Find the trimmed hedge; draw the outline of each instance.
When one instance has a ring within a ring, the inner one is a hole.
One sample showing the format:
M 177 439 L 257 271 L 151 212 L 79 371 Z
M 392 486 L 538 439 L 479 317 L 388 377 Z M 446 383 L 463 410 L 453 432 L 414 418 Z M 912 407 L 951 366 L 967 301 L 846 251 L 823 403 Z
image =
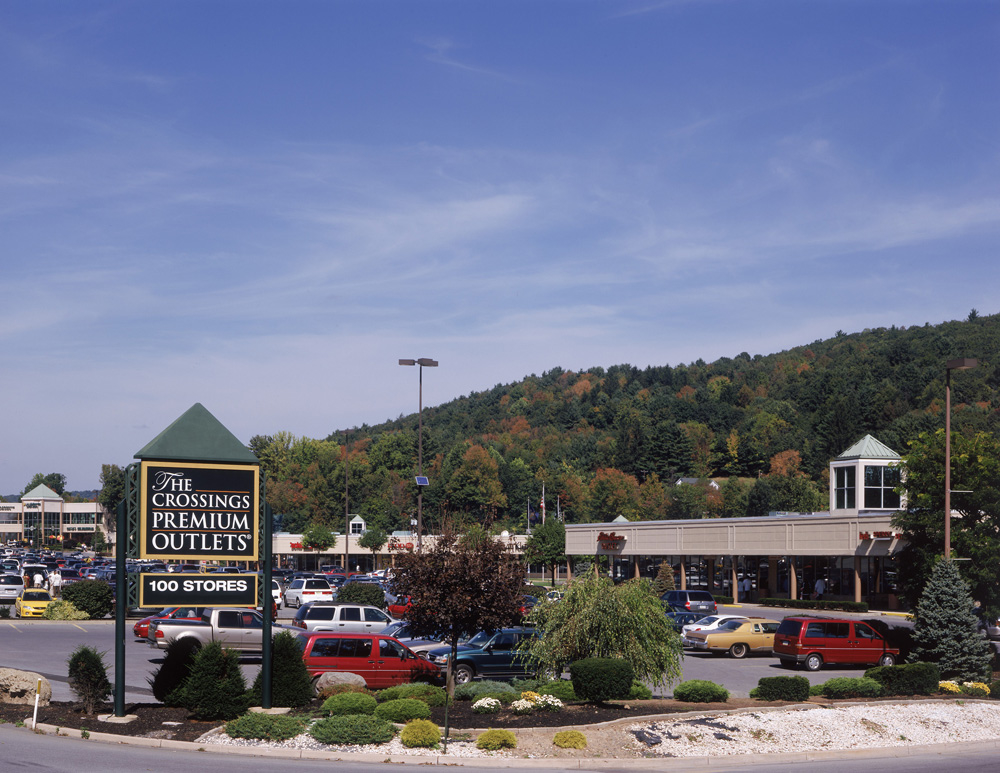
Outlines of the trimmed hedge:
M 480 680 L 457 686 L 454 691 L 454 699 L 461 701 L 469 700 L 474 701 L 487 696 L 496 697 L 501 693 L 508 693 L 513 696 L 518 695 L 520 691 L 516 690 L 512 685 L 508 683 L 489 680 Z
M 361 714 L 368 715 L 374 714 L 377 704 L 375 697 L 361 693 L 341 693 L 330 697 L 323 702 L 321 709 L 332 715 L 337 716 Z
M 783 598 L 760 598 L 757 603 L 764 606 L 806 609 L 831 610 L 838 610 L 852 612 L 869 612 L 869 605 L 865 602 L 858 602 L 827 600 L 814 600 L 804 599 L 800 600 Z
M 101 619 L 107 616 L 113 609 L 114 597 L 111 587 L 106 582 L 99 580 L 84 580 L 65 586 L 62 591 L 62 599 L 71 603 L 79 610 L 87 613 L 90 619 Z
M 821 685 L 822 693 L 824 697 L 832 699 L 855 698 L 873 698 L 882 696 L 882 685 L 875 680 L 867 677 L 838 677 L 829 680 Z
M 934 663 L 919 663 L 874 667 L 865 671 L 864 677 L 875 680 L 882 686 L 884 695 L 929 695 L 937 693 L 941 679 L 939 667 Z
M 806 701 L 810 695 L 810 682 L 805 676 L 776 676 L 774 677 L 764 677 L 759 680 L 758 686 L 750 691 L 750 697 L 757 700 L 768 701 L 791 701 L 795 702 Z
M 540 694 L 551 695 L 558 698 L 564 702 L 578 700 L 573 687 L 572 681 L 559 679 L 543 683 L 534 691 Z
M 498 750 L 508 748 L 516 748 L 517 743 L 516 737 L 512 731 L 501 729 L 489 729 L 478 737 L 476 741 L 477 748 L 487 750 Z
M 683 702 L 705 703 L 716 702 L 726 702 L 730 694 L 727 689 L 710 681 L 702 680 L 689 680 L 678 685 L 674 690 L 674 699 Z
M 432 707 L 444 706 L 447 699 L 447 692 L 441 687 L 425 683 L 408 683 L 386 688 L 376 693 L 376 698 L 381 702 L 403 698 L 413 698 L 422 701 Z
M 652 690 L 642 683 L 637 680 L 633 680 L 628 696 L 629 700 L 648 700 L 652 699 Z
M 573 662 L 569 666 L 574 692 L 580 700 L 597 703 L 616 699 L 628 699 L 634 677 L 634 671 L 630 664 L 621 659 L 603 658 L 587 658 Z
M 333 745 L 364 745 L 388 743 L 395 735 L 395 729 L 391 722 L 369 715 L 345 715 L 318 720 L 309 730 L 310 735 L 321 743 Z
M 229 737 L 238 738 L 281 742 L 295 737 L 305 731 L 307 723 L 304 717 L 284 715 L 272 715 L 256 712 L 251 712 L 225 724 L 225 732 Z
M 441 730 L 439 726 L 427 719 L 414 719 L 406 724 L 400 735 L 400 739 L 403 745 L 409 748 L 438 748 L 441 738 Z
M 398 723 L 405 723 L 415 719 L 429 719 L 431 715 L 430 707 L 425 702 L 412 698 L 401 698 L 379 704 L 375 709 L 375 716 L 388 721 Z
M 587 740 L 582 732 L 574 730 L 569 730 L 565 731 L 560 731 L 555 734 L 553 738 L 553 744 L 560 748 L 569 749 L 583 749 L 587 748 Z

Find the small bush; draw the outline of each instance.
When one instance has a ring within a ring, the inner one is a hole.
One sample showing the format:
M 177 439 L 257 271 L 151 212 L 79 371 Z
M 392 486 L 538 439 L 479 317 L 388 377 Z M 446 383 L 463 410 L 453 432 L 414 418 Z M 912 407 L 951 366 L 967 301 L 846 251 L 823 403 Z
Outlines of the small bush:
M 814 684 L 810 685 L 809 692 L 810 697 L 818 697 L 822 696 L 823 688 L 823 684 Z
M 147 679 L 156 700 L 169 706 L 180 706 L 179 695 L 173 695 L 174 691 L 178 689 L 189 676 L 195 653 L 200 646 L 197 641 L 189 638 L 182 638 L 169 642 L 165 651 L 163 661 L 159 668 Z
M 567 680 L 559 679 L 543 683 L 537 687 L 537 693 L 556 697 L 565 702 L 577 700 L 577 698 L 571 681 Z
M 425 702 L 429 706 L 434 707 L 446 705 L 447 693 L 442 687 L 425 683 L 410 683 L 398 685 L 381 690 L 376 693 L 377 699 L 381 702 L 403 698 L 413 698 Z
M 357 714 L 374 715 L 377 703 L 376 698 L 372 696 L 360 693 L 342 693 L 330 697 L 324 701 L 321 707 L 323 711 L 336 716 Z
M 683 702 L 705 703 L 716 702 L 727 702 L 730 693 L 725 688 L 710 681 L 702 680 L 689 680 L 678 685 L 674 690 L 674 699 Z
M 880 683 L 873 679 L 866 677 L 838 677 L 829 680 L 822 685 L 822 695 L 827 698 L 835 699 L 850 698 L 873 698 L 882 696 L 882 687 Z
M 778 598 L 760 598 L 757 603 L 762 606 L 823 610 L 836 610 L 865 613 L 869 611 L 869 605 L 865 602 L 837 601 L 833 600 L 818 600 Z
M 384 610 L 387 606 L 384 592 L 379 585 L 371 583 L 350 583 L 341 587 L 337 594 L 337 602 L 359 604 L 377 607 Z
M 53 601 L 47 605 L 43 612 L 43 618 L 53 620 L 80 620 L 89 619 L 89 615 L 85 612 L 79 610 L 70 602 L 61 599 Z
M 503 706 L 510 706 L 514 701 L 519 699 L 520 696 L 516 693 L 512 692 L 500 692 L 498 693 L 491 693 L 481 696 L 483 698 L 492 698 L 498 700 Z
M 406 724 L 400 735 L 400 739 L 404 746 L 411 748 L 438 748 L 441 737 L 441 728 L 428 719 L 414 719 Z
M 113 607 L 113 594 L 110 586 L 105 582 L 98 580 L 83 580 L 66 586 L 62 592 L 63 600 L 70 602 L 79 610 L 85 612 L 90 619 L 102 619 L 110 613 Z
M 512 695 L 519 694 L 520 690 L 515 690 L 511 684 L 489 680 L 481 680 L 457 686 L 454 691 L 454 699 L 459 701 L 470 700 L 476 700 L 488 694 L 493 695 L 501 693 L 508 693 Z
M 227 722 L 224 730 L 229 737 L 280 742 L 293 738 L 305 731 L 307 724 L 306 718 L 286 715 L 272 715 L 256 712 L 250 712 L 234 720 Z
M 346 683 L 328 685 L 318 692 L 317 698 L 321 701 L 333 696 L 345 693 L 360 693 L 368 695 L 373 695 L 373 693 L 365 687 L 359 685 Z
M 881 684 L 883 688 L 883 695 L 931 695 L 938 691 L 938 684 L 940 680 L 940 670 L 936 664 L 928 663 L 913 663 L 910 664 L 876 667 L 866 670 L 863 676 L 873 679 Z
M 309 730 L 310 735 L 321 743 L 333 745 L 363 745 L 387 743 L 395 736 L 395 729 L 391 723 L 372 715 L 348 715 L 331 717 L 317 721 Z
M 989 684 L 990 692 L 990 698 L 995 699 L 1000 699 L 1000 681 L 994 681 Z
M 561 748 L 576 749 L 583 749 L 587 748 L 587 740 L 583 733 L 575 730 L 557 732 L 553 738 L 553 744 Z
M 574 691 L 580 700 L 597 703 L 616 699 L 628 699 L 634 677 L 632 666 L 626 660 L 607 658 L 587 658 L 571 663 L 569 667 Z
M 290 708 L 304 706 L 310 703 L 313 697 L 313 691 L 311 678 L 294 635 L 289 631 L 282 631 L 273 638 L 272 652 L 272 672 L 271 705 L 275 707 L 286 707 Z M 255 703 L 261 703 L 263 684 L 263 668 L 256 676 L 251 692 Z
M 0 605 L 0 619 L 9 619 L 11 615 L 11 608 L 9 604 Z
M 971 697 L 990 697 L 990 686 L 981 682 L 963 682 L 960 686 L 963 693 Z
M 103 660 L 103 653 L 97 652 L 95 648 L 81 644 L 70 656 L 68 662 L 68 679 L 70 688 L 82 703 L 85 714 L 93 714 L 100 705 L 104 703 L 111 694 L 112 687 L 107 675 L 107 667 Z
M 234 719 L 244 713 L 249 705 L 250 699 L 239 661 L 239 653 L 233 650 L 225 649 L 217 642 L 211 642 L 203 647 L 195 654 L 189 675 L 181 686 L 171 696 L 171 700 L 176 699 L 198 719 L 211 720 L 225 720 Z
M 489 714 L 498 713 L 500 710 L 502 705 L 498 699 L 489 697 L 483 697 L 472 704 L 472 712 L 479 714 Z
M 750 697 L 762 701 L 806 701 L 810 694 L 810 682 L 805 676 L 777 676 L 775 677 L 764 677 L 759 680 L 757 687 L 750 691 Z
M 511 688 L 518 693 L 522 693 L 526 691 L 536 691 L 540 685 L 544 683 L 542 680 L 534 679 L 513 679 L 510 683 Z
M 633 680 L 628 696 L 629 700 L 650 700 L 653 695 L 651 689 L 637 680 Z
M 516 748 L 517 744 L 516 737 L 513 732 L 503 729 L 490 729 L 480 735 L 476 741 L 476 747 L 483 750 L 489 750 L 493 751 L 510 748 L 511 749 Z
M 962 694 L 961 688 L 955 681 L 946 680 L 939 682 L 938 688 L 939 692 L 946 694 Z
M 375 709 L 375 716 L 388 721 L 398 723 L 405 723 L 414 719 L 429 719 L 431 715 L 430 707 L 422 701 L 412 698 L 402 698 L 379 704 Z

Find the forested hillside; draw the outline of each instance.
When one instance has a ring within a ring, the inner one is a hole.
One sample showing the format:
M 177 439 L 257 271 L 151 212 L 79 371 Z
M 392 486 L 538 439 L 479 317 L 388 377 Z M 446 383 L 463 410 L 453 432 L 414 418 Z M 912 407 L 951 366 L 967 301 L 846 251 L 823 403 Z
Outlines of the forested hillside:
M 625 364 L 573 373 L 560 368 L 424 409 L 424 469 L 431 482 L 424 495 L 425 528 L 436 531 L 442 519 L 467 520 L 524 530 L 529 505 L 537 511 L 544 482 L 548 514 L 559 508 L 568 522 L 609 520 L 621 514 L 633 519 L 760 515 L 772 510 L 826 510 L 826 473 L 829 460 L 869 433 L 902 454 L 919 432 L 943 426 L 945 362 L 954 357 L 978 357 L 980 367 L 953 375 L 954 430 L 998 432 L 997 372 L 1000 314 L 981 318 L 974 310 L 966 321 L 907 328 L 890 327 L 837 336 L 772 355 L 738 354 L 715 361 L 640 369 Z M 253 437 L 250 446 L 262 461 L 269 478 L 268 499 L 288 530 L 297 531 L 312 519 L 343 528 L 346 444 L 349 439 L 349 509 L 388 530 L 405 527 L 415 506 L 416 414 L 375 426 L 335 432 L 322 442 L 285 434 Z M 678 477 L 701 478 L 701 484 L 674 486 Z M 719 490 L 706 485 L 709 477 L 718 480 Z

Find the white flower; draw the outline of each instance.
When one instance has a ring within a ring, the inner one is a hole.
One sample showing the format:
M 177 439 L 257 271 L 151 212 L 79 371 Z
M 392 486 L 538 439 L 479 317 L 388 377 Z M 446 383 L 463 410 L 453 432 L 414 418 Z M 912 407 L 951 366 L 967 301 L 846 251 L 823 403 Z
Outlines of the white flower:
M 472 709 L 475 713 L 482 713 L 487 714 L 496 713 L 500 710 L 501 704 L 497 698 L 486 697 L 477 701 L 473 704 Z
M 539 696 L 536 702 L 536 705 L 541 708 L 552 711 L 559 711 L 564 707 L 564 703 L 556 697 L 551 695 L 544 694 Z
M 518 714 L 528 714 L 533 710 L 534 704 L 528 700 L 521 699 L 514 701 L 511 705 L 511 709 Z

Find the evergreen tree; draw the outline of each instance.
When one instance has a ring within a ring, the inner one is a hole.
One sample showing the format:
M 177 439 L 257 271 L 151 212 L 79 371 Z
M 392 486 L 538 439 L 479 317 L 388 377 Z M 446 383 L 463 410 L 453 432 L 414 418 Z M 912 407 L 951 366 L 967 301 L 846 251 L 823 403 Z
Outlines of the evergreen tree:
M 294 708 L 308 704 L 313 696 L 312 681 L 302 656 L 302 652 L 293 633 L 289 631 L 282 631 L 274 637 L 272 651 L 272 706 Z M 251 691 L 255 702 L 260 702 L 263 689 L 263 668 L 256 677 Z
M 991 644 L 978 633 L 978 624 L 968 586 L 962 578 L 954 561 L 942 559 L 937 562 L 917 605 L 913 638 L 914 646 L 909 657 L 910 662 L 929 662 L 939 665 L 942 678 L 960 681 L 990 681 L 991 661 Z
M 658 572 L 653 582 L 653 590 L 656 595 L 660 597 L 667 592 L 675 589 L 675 584 L 673 568 L 669 561 L 664 561 L 659 564 Z

